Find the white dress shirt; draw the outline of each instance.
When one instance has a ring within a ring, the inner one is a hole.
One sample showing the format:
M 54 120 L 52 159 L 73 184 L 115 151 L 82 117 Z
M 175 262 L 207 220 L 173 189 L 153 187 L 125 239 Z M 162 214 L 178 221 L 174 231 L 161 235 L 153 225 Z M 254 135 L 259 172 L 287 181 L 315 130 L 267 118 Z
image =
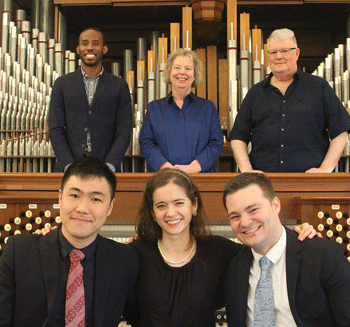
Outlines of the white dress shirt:
M 283 226 L 282 230 L 282 234 L 278 242 L 270 249 L 266 255 L 266 257 L 274 263 L 271 269 L 273 284 L 275 309 L 276 321 L 276 327 L 295 327 L 297 326 L 290 310 L 287 290 L 286 269 L 286 251 L 287 237 L 285 228 Z M 262 256 L 252 249 L 252 251 L 254 258 L 250 269 L 247 310 L 247 327 L 254 327 L 254 303 L 255 291 L 260 277 L 261 269 L 259 265 L 259 261 Z

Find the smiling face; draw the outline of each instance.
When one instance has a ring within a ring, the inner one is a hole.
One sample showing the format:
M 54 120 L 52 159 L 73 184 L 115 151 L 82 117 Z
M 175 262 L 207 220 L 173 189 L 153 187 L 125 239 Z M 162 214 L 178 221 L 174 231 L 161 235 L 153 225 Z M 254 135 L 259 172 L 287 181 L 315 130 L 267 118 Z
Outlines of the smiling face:
M 269 51 L 273 51 L 290 48 L 297 48 L 293 50 L 286 54 L 281 54 L 280 50 L 274 55 L 268 55 L 271 70 L 276 77 L 284 80 L 291 79 L 298 69 L 297 65 L 297 61 L 300 53 L 300 49 L 296 47 L 296 45 L 291 39 L 279 40 L 272 38 L 268 40 L 267 49 Z
M 160 228 L 161 226 L 163 238 L 165 234 L 176 235 L 189 235 L 190 231 L 190 225 L 192 218 L 192 211 L 193 209 L 197 210 L 197 204 L 194 205 L 186 194 L 183 188 L 173 183 L 168 183 L 167 185 L 157 188 L 153 194 L 153 213 Z
M 195 78 L 194 66 L 193 62 L 189 57 L 185 56 L 177 56 L 174 61 L 170 73 L 170 80 L 172 85 L 172 89 L 186 93 L 190 93 L 191 91 L 192 83 L 194 82 Z
M 63 190 L 59 192 L 59 196 L 60 214 L 62 222 L 62 232 L 66 239 L 76 248 L 82 248 L 92 243 L 95 239 L 100 228 L 105 222 L 112 210 L 114 201 L 111 202 L 111 197 L 110 186 L 105 178 L 93 177 L 82 179 L 78 176 L 72 175 L 67 181 Z
M 280 200 L 276 197 L 271 201 L 265 197 L 260 187 L 255 183 L 250 185 L 226 196 L 226 205 L 231 227 L 237 238 L 244 244 L 253 248 L 258 254 L 265 255 L 278 241 L 282 232 L 282 226 L 278 215 L 280 210 Z
M 79 39 L 79 44 L 76 49 L 77 52 L 80 57 L 83 66 L 94 67 L 99 66 L 97 65 L 102 65 L 102 61 L 103 55 L 107 53 L 108 47 L 104 45 L 104 41 L 103 36 L 101 32 L 94 30 L 91 29 L 84 31 L 80 34 Z

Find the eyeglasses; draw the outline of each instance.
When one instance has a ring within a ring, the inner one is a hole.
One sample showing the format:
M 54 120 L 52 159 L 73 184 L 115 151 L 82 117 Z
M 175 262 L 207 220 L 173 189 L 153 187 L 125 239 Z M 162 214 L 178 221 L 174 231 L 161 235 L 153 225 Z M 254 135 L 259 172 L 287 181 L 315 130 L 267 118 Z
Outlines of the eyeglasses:
M 291 50 L 295 50 L 297 48 L 295 47 L 291 48 L 285 48 L 277 50 L 271 50 L 266 52 L 272 57 L 276 56 L 279 51 L 282 56 L 286 56 L 289 55 Z

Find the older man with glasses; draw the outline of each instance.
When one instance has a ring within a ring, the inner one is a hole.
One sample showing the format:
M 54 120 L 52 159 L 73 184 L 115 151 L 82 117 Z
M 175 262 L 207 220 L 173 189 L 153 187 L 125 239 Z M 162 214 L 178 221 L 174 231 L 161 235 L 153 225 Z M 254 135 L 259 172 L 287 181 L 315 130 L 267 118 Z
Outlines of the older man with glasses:
M 267 41 L 269 63 L 272 72 L 265 80 L 256 84 L 250 89 L 242 103 L 229 137 L 235 158 L 241 172 L 261 171 L 266 172 L 288 172 L 329 173 L 333 171 L 342 153 L 347 141 L 350 128 L 350 119 L 349 115 L 328 83 L 323 79 L 298 70 L 297 62 L 300 53 L 295 36 L 293 31 L 285 28 L 274 31 Z M 249 156 L 246 148 L 250 141 L 252 148 Z

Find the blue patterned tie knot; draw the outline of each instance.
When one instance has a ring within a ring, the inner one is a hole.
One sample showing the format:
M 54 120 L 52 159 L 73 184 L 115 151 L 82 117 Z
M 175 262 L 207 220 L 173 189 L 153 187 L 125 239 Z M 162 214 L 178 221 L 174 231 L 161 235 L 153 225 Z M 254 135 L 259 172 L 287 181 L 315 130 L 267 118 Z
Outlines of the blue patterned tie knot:
M 274 297 L 273 288 L 272 277 L 270 269 L 274 263 L 264 256 L 259 260 L 259 264 L 261 268 L 261 274 L 260 279 L 256 288 L 255 294 L 254 305 L 254 327 L 271 327 L 276 326 L 275 318 L 274 303 Z

